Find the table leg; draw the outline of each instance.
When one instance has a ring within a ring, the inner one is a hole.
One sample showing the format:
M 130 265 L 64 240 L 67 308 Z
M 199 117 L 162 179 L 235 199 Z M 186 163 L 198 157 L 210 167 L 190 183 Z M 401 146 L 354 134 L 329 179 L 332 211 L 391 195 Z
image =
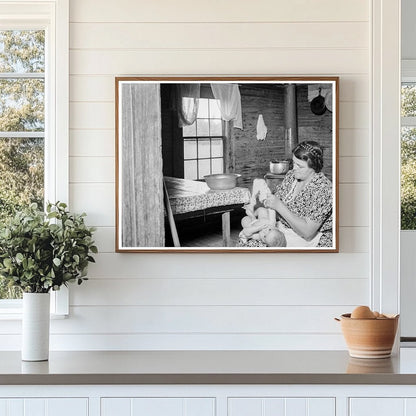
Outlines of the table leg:
M 230 212 L 228 211 L 222 214 L 222 224 L 223 242 L 223 246 L 225 247 L 229 247 L 230 245 L 231 240 L 230 231 Z

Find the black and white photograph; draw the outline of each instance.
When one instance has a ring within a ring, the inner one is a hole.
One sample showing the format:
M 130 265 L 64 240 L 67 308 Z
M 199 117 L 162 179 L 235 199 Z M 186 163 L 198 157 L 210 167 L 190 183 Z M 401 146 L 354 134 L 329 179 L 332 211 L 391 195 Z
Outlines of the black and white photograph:
M 338 252 L 338 77 L 253 77 L 167 78 L 117 77 L 116 85 L 116 251 L 121 252 Z

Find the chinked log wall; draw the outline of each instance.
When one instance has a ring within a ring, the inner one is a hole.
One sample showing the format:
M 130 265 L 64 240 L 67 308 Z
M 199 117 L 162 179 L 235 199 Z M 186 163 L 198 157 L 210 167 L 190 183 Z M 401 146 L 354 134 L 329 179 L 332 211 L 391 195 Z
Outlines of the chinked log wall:
M 243 130 L 232 128 L 232 147 L 234 158 L 233 163 L 236 173 L 243 175 L 240 183 L 251 187 L 252 180 L 263 176 L 268 172 L 270 159 L 285 159 L 284 136 L 284 89 L 279 86 L 275 89 L 267 88 L 255 88 L 243 85 L 240 88 L 242 104 Z M 297 109 L 299 142 L 305 140 L 316 140 L 325 147 L 325 157 L 324 162 L 326 175 L 331 178 L 332 159 L 331 148 L 332 144 L 331 125 L 331 113 L 327 112 L 321 116 L 314 115 L 311 111 L 307 96 L 309 92 L 306 86 L 297 86 Z M 256 139 L 258 115 L 263 114 L 264 122 L 268 130 L 266 138 L 263 142 Z

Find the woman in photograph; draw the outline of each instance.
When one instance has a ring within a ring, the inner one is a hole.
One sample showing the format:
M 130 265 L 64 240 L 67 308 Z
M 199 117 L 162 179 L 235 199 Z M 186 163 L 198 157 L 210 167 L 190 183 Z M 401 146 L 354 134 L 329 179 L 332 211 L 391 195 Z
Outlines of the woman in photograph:
M 274 194 L 270 193 L 259 200 L 264 206 L 277 212 L 277 227 L 285 236 L 288 247 L 297 248 L 320 247 L 332 247 L 332 185 L 330 181 L 322 172 L 323 164 L 323 149 L 316 141 L 305 141 L 298 144 L 293 150 L 293 169 L 287 173 L 281 185 L 277 186 Z M 260 180 L 255 180 L 258 187 Z M 261 243 L 255 246 L 262 246 Z

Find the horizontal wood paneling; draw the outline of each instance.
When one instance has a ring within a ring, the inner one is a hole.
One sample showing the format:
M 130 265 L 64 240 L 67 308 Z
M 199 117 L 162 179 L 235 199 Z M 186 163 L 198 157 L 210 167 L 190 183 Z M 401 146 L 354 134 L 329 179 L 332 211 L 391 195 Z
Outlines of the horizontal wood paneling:
M 256 333 L 234 334 L 203 334 L 199 333 L 177 334 L 137 334 L 133 333 L 125 334 L 65 334 L 51 335 L 50 340 L 51 350 L 75 351 L 86 350 L 169 350 L 173 349 L 184 350 L 237 350 L 243 348 L 249 350 L 297 350 L 301 349 L 318 350 L 346 350 L 345 340 L 340 332 L 338 333 L 318 333 L 272 334 Z M 21 334 L 0 335 L 0 351 L 17 350 L 21 348 Z
M 339 222 L 340 226 L 359 226 L 361 227 L 370 225 L 369 220 L 370 189 L 368 184 L 341 184 L 339 187 L 340 200 L 339 207 Z
M 246 50 L 242 49 L 224 50 L 188 50 L 184 49 L 170 50 L 99 50 L 70 50 L 70 74 L 125 75 L 167 75 L 171 74 L 184 75 L 188 74 L 201 75 L 321 75 L 330 76 L 353 73 L 366 74 L 368 69 L 368 51 L 364 49 L 294 49 Z
M 343 226 L 345 227 L 340 227 L 340 252 L 347 253 L 368 253 L 370 250 L 370 227 L 347 227 Z
M 339 134 L 339 156 L 367 156 L 371 153 L 369 151 L 370 147 L 368 136 L 369 138 L 369 132 L 368 128 L 358 129 L 352 129 L 340 129 Z
M 97 7 L 97 3 L 93 0 L 70 0 L 70 22 L 77 22 L 163 22 L 237 22 L 246 21 L 251 22 L 255 21 L 259 22 L 286 21 L 290 22 L 309 21 L 367 21 L 369 17 L 369 5 L 361 0 L 338 1 L 328 0 L 314 0 L 313 5 L 307 0 L 292 0 L 288 2 L 269 0 L 264 0 L 259 4 L 248 0 L 224 2 L 220 0 L 214 0 L 208 3 L 196 5 L 192 0 L 181 0 L 174 3 L 168 0 L 160 0 L 156 2 L 121 0 L 117 2 L 106 2 L 104 7 Z
M 75 103 L 70 103 L 70 128 L 83 129 L 110 129 L 114 130 L 115 122 L 115 108 L 113 103 L 101 102 L 91 103 L 77 102 Z
M 210 278 L 214 277 L 255 279 L 260 278 L 291 278 L 295 279 L 316 278 L 367 278 L 369 271 L 369 261 L 367 253 L 342 253 L 331 255 L 323 253 L 301 256 L 295 253 L 253 254 L 240 253 L 226 254 L 205 254 L 201 253 L 185 254 L 172 254 L 154 253 L 148 254 L 102 253 L 95 256 L 98 263 L 90 265 L 90 276 L 113 279 L 124 278 L 154 277 L 185 278 Z
M 70 304 L 75 306 L 92 305 L 141 305 L 160 306 L 202 305 L 217 306 L 226 305 L 235 306 L 242 305 L 259 306 L 263 305 L 284 306 L 306 306 L 360 304 L 366 302 L 368 291 L 367 279 L 340 279 L 336 278 L 328 279 L 294 279 L 290 278 L 286 279 L 275 278 L 263 279 L 259 275 L 257 279 L 220 278 L 202 279 L 195 278 L 191 279 L 149 278 L 126 279 L 118 278 L 117 282 L 112 279 L 96 279 L 92 278 L 82 287 L 73 287 Z M 316 287 L 320 288 L 319 292 L 311 296 Z M 175 292 L 174 298 L 170 295 Z
M 85 334 L 126 333 L 271 333 L 339 333 L 339 324 L 333 318 L 353 309 L 356 305 L 338 306 L 303 307 L 275 306 L 182 306 L 175 307 L 171 306 L 125 306 L 121 307 L 101 306 L 70 307 L 71 319 L 51 322 L 51 334 L 70 333 Z
M 368 183 L 369 181 L 370 170 L 369 159 L 368 157 L 339 157 L 339 177 L 340 183 Z
M 100 24 L 90 23 L 74 23 L 70 25 L 71 34 L 70 49 L 136 49 L 201 48 L 205 49 L 212 48 L 218 49 L 239 48 L 273 48 L 277 47 L 288 48 L 298 47 L 325 48 L 368 48 L 368 37 L 364 35 L 368 27 L 367 22 L 337 22 L 319 23 L 308 23 L 197 23 L 155 23 L 150 25 L 145 23 L 104 23 Z
M 333 318 L 351 311 L 356 305 L 349 305 L 323 306 L 177 306 L 75 306 L 70 306 L 70 319 L 56 320 L 51 320 L 51 334 L 134 334 L 212 334 L 241 334 L 256 333 L 260 334 L 303 333 L 307 334 L 320 333 L 335 334 L 340 333 L 340 325 Z M 0 334 L 16 335 L 21 334 L 21 322 L 6 321 L 0 328 Z
M 76 130 L 72 129 L 70 132 L 70 147 L 69 152 L 72 157 L 86 156 L 99 157 L 115 157 L 115 131 L 112 129 L 102 130 Z
M 81 183 L 69 184 L 69 196 L 70 208 L 75 212 L 85 212 L 89 215 L 86 218 L 86 223 L 92 226 L 115 226 L 115 188 L 113 183 Z
M 365 253 L 369 251 L 369 227 L 340 227 L 340 252 L 345 253 Z M 115 249 L 115 228 L 110 226 L 108 227 L 98 227 L 94 235 L 94 237 L 100 253 L 114 253 Z
M 113 183 L 115 182 L 115 162 L 114 157 L 70 157 L 70 183 L 75 183 L 79 182 L 88 183 L 100 183 L 104 182 Z
M 90 75 L 72 75 L 70 78 L 70 101 L 86 101 L 99 102 L 108 101 L 114 103 L 115 95 L 115 77 L 112 75 L 99 75 L 94 74 Z M 340 89 L 339 93 L 340 101 L 349 101 L 368 102 L 368 90 L 369 92 L 368 77 L 365 75 L 344 74 L 340 79 L 339 85 Z

